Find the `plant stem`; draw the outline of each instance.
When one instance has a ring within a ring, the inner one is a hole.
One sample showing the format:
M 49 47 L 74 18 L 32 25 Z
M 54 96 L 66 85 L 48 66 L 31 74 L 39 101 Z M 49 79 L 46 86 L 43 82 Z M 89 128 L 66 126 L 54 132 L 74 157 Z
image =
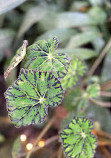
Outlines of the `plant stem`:
M 111 134 L 103 131 L 101 130 L 97 131 L 96 129 L 97 136 L 101 137 L 105 137 L 109 139 L 111 139 Z
M 105 154 L 107 158 L 111 158 L 111 154 L 106 147 L 102 147 L 102 149 Z M 105 144 L 105 146 L 106 146 L 106 145 Z
M 62 147 L 61 145 L 58 151 L 58 155 L 57 158 L 61 158 L 62 156 Z
M 29 151 L 26 157 L 26 158 L 30 158 L 31 155 L 34 150 L 35 146 L 37 145 L 39 141 L 45 134 L 49 129 L 53 123 L 56 117 L 54 115 L 52 118 L 48 123 L 46 127 L 45 127 L 37 138 L 34 144 L 33 143 L 33 148 Z
M 106 81 L 104 84 L 101 85 L 101 90 L 105 91 L 106 90 L 111 89 L 111 80 Z
M 106 97 L 111 97 L 111 92 L 101 91 L 100 94 L 101 96 Z
M 111 40 L 110 38 L 108 42 L 102 51 L 97 59 L 94 63 L 87 76 L 89 77 L 92 76 L 92 75 L 95 71 L 96 69 L 99 65 L 103 59 L 105 55 L 106 55 L 108 51 L 111 46 Z
M 92 102 L 102 107 L 111 107 L 111 102 L 103 102 L 99 100 L 94 99 L 90 99 Z
M 110 146 L 111 145 L 111 141 L 106 141 L 102 140 L 104 141 L 100 140 L 102 141 L 98 141 L 98 146 L 108 146 L 109 145 Z

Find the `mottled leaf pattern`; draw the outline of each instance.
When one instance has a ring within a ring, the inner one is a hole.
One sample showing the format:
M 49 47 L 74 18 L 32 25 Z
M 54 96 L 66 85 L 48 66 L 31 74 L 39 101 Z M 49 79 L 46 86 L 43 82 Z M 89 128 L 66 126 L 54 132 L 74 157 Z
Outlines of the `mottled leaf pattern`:
M 43 122 L 47 114 L 48 109 L 48 105 L 50 107 L 54 107 L 60 104 L 62 100 L 63 96 L 63 91 L 59 80 L 50 72 L 38 72 L 34 70 L 30 70 L 22 69 L 18 78 L 7 90 L 5 93 L 5 95 L 7 103 L 8 108 L 9 116 L 13 124 L 14 124 L 17 126 L 33 124 L 38 124 Z
M 48 42 L 44 40 L 41 40 L 27 48 L 27 54 L 24 60 L 24 64 L 23 67 L 29 69 L 33 69 L 39 71 L 52 71 L 55 76 L 61 78 L 63 78 L 66 74 L 68 70 L 69 66 L 69 60 L 66 56 L 65 54 L 61 53 L 55 53 L 55 50 L 58 46 L 58 42 L 56 38 L 50 38 Z
M 75 59 L 71 61 L 71 63 L 67 74 L 62 80 L 61 78 L 61 83 L 63 87 L 63 89 L 64 89 L 67 90 L 65 89 L 71 88 L 75 85 L 76 85 L 79 79 L 79 77 L 83 76 L 86 70 L 85 64 L 79 59 L 76 57 L 75 58 Z
M 89 85 L 86 90 L 87 95 L 88 93 L 89 98 L 97 98 L 100 94 L 100 85 L 96 83 Z
M 91 135 L 91 131 L 93 127 L 93 123 L 86 118 L 80 117 L 74 117 L 67 127 L 62 131 L 60 133 L 61 138 L 63 146 L 63 150 L 64 150 L 66 156 L 70 158 L 92 158 L 94 155 L 95 150 L 96 146 L 96 138 L 92 133 Z

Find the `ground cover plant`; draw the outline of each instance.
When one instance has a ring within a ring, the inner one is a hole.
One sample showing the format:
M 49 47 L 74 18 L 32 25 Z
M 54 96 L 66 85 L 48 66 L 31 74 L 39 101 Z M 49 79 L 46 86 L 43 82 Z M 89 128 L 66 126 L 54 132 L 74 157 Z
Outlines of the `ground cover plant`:
M 15 3 L 10 0 L 0 8 L 1 27 L 0 31 L 1 37 L 1 54 L 0 58 L 1 62 L 1 81 L 6 85 L 2 92 L 1 99 L 1 103 L 5 105 L 1 109 L 1 135 L 0 133 L 1 152 L 0 156 L 4 158 L 31 157 L 55 157 L 62 158 L 66 157 L 75 158 L 83 158 L 104 157 L 109 158 L 111 155 L 111 118 L 110 111 L 111 103 L 110 99 L 111 95 L 110 91 L 111 87 L 110 62 L 110 51 L 111 47 L 110 30 L 111 23 L 110 18 L 110 11 L 111 5 L 109 1 L 92 0 L 82 1 L 84 0 L 76 1 L 72 0 L 68 1 L 64 0 L 40 1 L 23 1 L 19 2 L 15 0 Z M 4 133 L 9 129 L 9 135 Z M 2 100 L 6 100 L 6 105 Z M 6 154 L 5 150 L 10 153 Z

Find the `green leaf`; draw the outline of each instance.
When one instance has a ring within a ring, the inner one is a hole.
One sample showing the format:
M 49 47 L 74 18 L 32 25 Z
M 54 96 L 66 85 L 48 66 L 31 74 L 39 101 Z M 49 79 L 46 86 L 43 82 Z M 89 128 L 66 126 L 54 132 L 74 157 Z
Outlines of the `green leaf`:
M 98 37 L 92 41 L 92 43 L 94 47 L 96 52 L 98 53 L 102 50 L 105 45 L 105 40 L 103 38 L 99 37 Z
M 62 80 L 61 78 L 61 83 L 63 87 L 63 89 L 64 89 L 67 90 L 65 89 L 71 88 L 75 85 L 76 85 L 80 77 L 84 75 L 86 70 L 86 66 L 85 65 L 79 58 L 75 57 L 75 59 L 71 61 L 71 63 L 67 74 Z
M 89 15 L 85 14 L 86 13 L 74 12 L 62 12 L 64 13 L 60 13 L 57 18 L 57 27 L 60 28 L 76 27 L 78 27 L 86 25 L 94 24 L 94 22 Z
M 66 49 L 62 48 L 64 49 L 60 48 L 62 49 L 57 49 L 56 53 L 57 52 L 64 53 L 71 59 L 74 59 L 75 57 L 75 56 L 83 60 L 87 60 L 97 56 L 97 52 L 94 51 L 90 49 L 84 48 L 78 48 L 70 49 Z
M 55 76 L 61 78 L 63 78 L 66 74 L 68 70 L 69 66 L 69 60 L 66 56 L 65 54 L 61 53 L 55 53 L 55 50 L 58 46 L 58 42 L 56 38 L 50 38 L 48 42 L 44 40 L 41 40 L 34 44 L 29 47 L 28 47 L 26 56 L 25 58 L 23 67 L 29 69 L 34 69 L 38 71 L 52 71 Z
M 87 95 L 88 93 L 89 98 L 95 98 L 99 96 L 100 96 L 100 85 L 96 83 L 89 85 L 86 90 Z
M 8 11 L 18 6 L 27 0 L 7 0 L 9 1 L 0 0 L 0 15 L 7 12 Z
M 22 69 L 18 78 L 7 90 L 5 93 L 6 101 L 7 101 L 8 111 L 10 118 L 13 124 L 14 124 L 17 126 L 33 124 L 39 124 L 43 122 L 46 117 L 48 109 L 48 105 L 50 107 L 54 107 L 59 105 L 61 103 L 63 96 L 63 89 L 62 89 L 60 81 L 50 72 L 38 72 L 34 70 L 30 70 Z
M 14 37 L 15 33 L 13 30 L 9 29 L 0 29 L 0 62 L 2 60 L 6 50 L 8 49 L 6 48 L 9 48 L 11 44 Z
M 91 135 L 91 131 L 93 127 L 93 123 L 86 118 L 80 117 L 74 117 L 67 127 L 63 130 L 60 133 L 61 138 L 63 146 L 63 150 L 64 150 L 66 156 L 70 158 L 93 158 L 94 155 L 97 142 L 96 138 L 92 133 Z
M 19 154 L 20 150 L 21 142 L 20 143 L 20 138 L 17 138 L 14 143 L 12 149 L 12 158 L 17 158 Z
M 48 31 L 44 33 L 38 37 L 37 37 L 36 41 L 39 40 L 44 40 L 42 39 L 46 40 L 50 38 L 57 37 L 58 37 L 60 43 L 70 38 L 71 36 L 76 34 L 77 32 L 75 29 L 67 28 L 62 29 L 64 28 L 60 29 L 55 29 Z
M 64 99 L 62 104 L 64 104 L 62 105 L 66 107 L 66 109 L 68 109 L 69 111 L 73 111 L 71 110 L 78 112 L 85 110 L 88 107 L 89 103 L 89 99 L 93 98 L 97 98 L 100 94 L 100 88 L 99 84 L 95 84 L 97 83 L 93 84 L 92 84 L 87 87 L 86 91 L 81 90 L 79 87 L 73 89 L 68 91 L 67 94 Z
M 66 45 L 66 49 L 75 49 L 73 48 L 78 47 L 86 44 L 92 41 L 98 37 L 99 35 L 97 31 L 93 30 L 91 31 L 86 31 L 82 33 L 80 33 L 72 37 L 69 42 L 67 46 Z
M 104 61 L 104 64 L 102 70 L 101 78 L 102 82 L 104 82 L 111 79 L 111 72 L 110 74 L 111 68 L 111 49 L 110 49 Z
M 68 91 L 67 94 L 64 99 L 62 104 L 64 105 L 62 106 L 65 106 L 67 110 L 72 111 L 80 112 L 81 111 L 85 110 L 88 106 L 88 99 L 89 99 L 87 94 L 82 90 L 78 87 L 79 88 L 75 88 L 73 89 Z
M 100 17 L 100 13 L 99 11 L 99 15 L 97 11 L 96 10 L 96 14 L 95 16 L 92 12 L 91 10 L 91 13 L 87 13 L 75 12 L 64 12 L 56 14 L 52 12 L 51 11 L 51 15 L 50 13 L 46 16 L 40 21 L 39 22 L 39 28 L 41 28 L 43 30 L 48 30 L 60 28 L 73 28 L 86 26 L 89 25 L 87 26 L 94 25 L 98 25 L 104 22 L 102 21 L 105 20 L 105 16 L 103 15 L 104 13 L 102 12 L 102 19 L 100 19 L 99 18 Z M 97 22 L 97 19 L 98 17 L 99 20 Z M 96 19 L 96 17 L 97 15 L 97 17 Z
M 36 23 L 44 17 L 46 13 L 46 9 L 40 6 L 37 6 L 30 8 L 26 13 L 20 28 L 17 36 L 19 38 L 34 24 Z
M 86 25 L 94 24 L 94 23 L 90 16 L 84 13 L 76 12 L 62 12 L 64 13 L 60 13 L 57 18 L 57 24 L 56 24 L 58 28 L 65 28 L 74 27 L 78 27 Z
M 90 18 L 93 18 L 94 21 L 100 24 L 101 24 L 105 23 L 107 19 L 107 15 L 105 11 L 101 8 L 97 6 L 93 7 L 90 9 L 88 14 L 92 17 Z

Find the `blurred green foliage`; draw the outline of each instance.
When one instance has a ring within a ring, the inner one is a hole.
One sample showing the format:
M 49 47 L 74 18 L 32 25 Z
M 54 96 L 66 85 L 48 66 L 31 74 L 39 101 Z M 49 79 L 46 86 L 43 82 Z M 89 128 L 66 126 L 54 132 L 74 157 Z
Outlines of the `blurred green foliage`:
M 17 49 L 21 46 L 24 39 L 28 39 L 29 45 L 39 40 L 46 40 L 54 36 L 58 38 L 60 44 L 56 52 L 65 53 L 71 60 L 77 57 L 83 60 L 87 66 L 87 69 L 90 70 L 90 68 L 94 62 L 98 57 L 104 47 L 107 43 L 110 37 L 111 31 L 111 4 L 110 0 L 35 0 L 31 1 L 19 0 L 10 0 L 6 3 L 2 2 L 0 6 L 0 62 L 3 67 L 5 71 L 10 61 L 15 54 Z M 99 122 L 102 130 L 111 133 L 110 123 L 111 119 L 110 113 L 108 109 L 104 107 L 100 107 L 92 103 L 87 98 L 83 99 L 85 96 L 79 82 L 79 85 L 75 87 L 71 87 L 71 89 L 66 92 L 62 105 L 68 110 L 68 118 L 63 121 L 68 123 L 70 121 L 69 116 L 72 117 L 72 113 L 77 116 L 80 115 L 88 117 L 95 121 Z M 87 87 L 92 83 L 98 82 L 101 86 L 105 81 L 111 80 L 111 75 L 110 71 L 111 63 L 110 61 L 111 57 L 111 51 L 110 49 L 105 58 L 95 74 L 97 76 L 92 76 L 86 80 L 86 86 L 85 92 L 87 91 Z M 16 68 L 6 83 L 9 85 L 15 80 L 17 72 Z M 109 97 L 100 97 L 96 98 L 102 101 L 110 101 Z M 64 126 L 64 123 L 61 125 Z

